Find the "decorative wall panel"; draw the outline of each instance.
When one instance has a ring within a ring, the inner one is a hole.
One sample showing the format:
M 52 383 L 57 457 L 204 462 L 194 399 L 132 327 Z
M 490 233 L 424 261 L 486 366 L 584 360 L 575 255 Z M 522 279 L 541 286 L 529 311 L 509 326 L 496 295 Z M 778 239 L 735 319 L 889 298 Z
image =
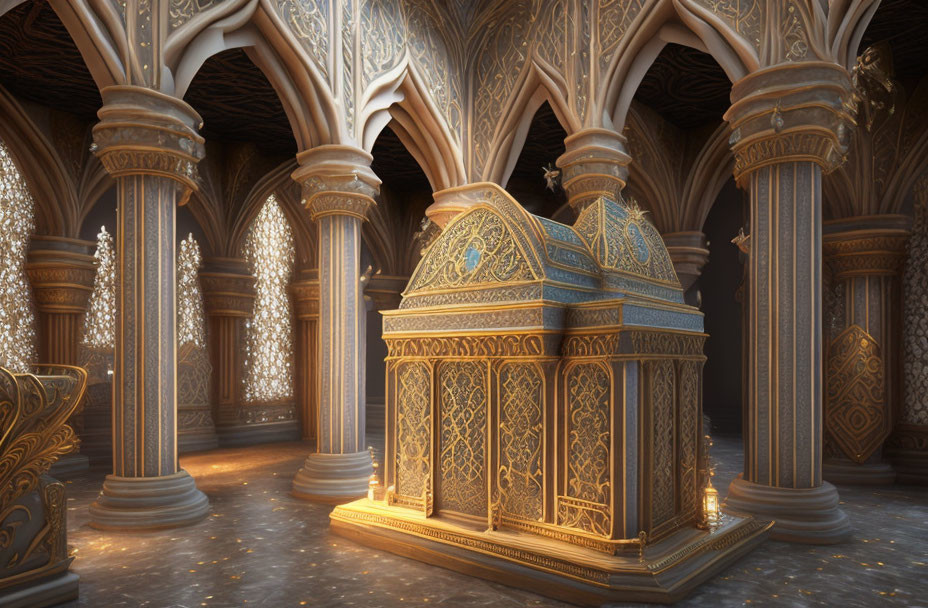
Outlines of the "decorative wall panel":
M 499 377 L 500 407 L 499 452 L 499 489 L 501 507 L 508 514 L 531 520 L 540 520 L 543 515 L 543 468 L 544 432 L 543 428 L 544 382 L 540 368 L 535 363 L 506 363 L 501 367 Z
M 566 475 L 564 495 L 558 498 L 558 518 L 559 524 L 606 536 L 610 533 L 611 519 L 609 513 L 610 471 L 610 395 L 611 375 L 604 365 L 596 362 L 577 364 L 568 371 L 566 380 L 567 390 L 565 465 Z
M 414 361 L 399 365 L 396 372 L 397 386 L 397 494 L 420 498 L 427 488 L 430 471 L 431 433 L 431 372 L 428 364 L 422 361 Z
M 691 405 L 700 401 L 699 386 L 699 362 L 683 361 L 679 365 L 679 405 L 678 409 L 680 422 L 679 440 L 681 477 L 680 484 L 680 505 L 683 517 L 696 515 L 701 488 L 697 487 L 698 455 L 698 446 L 702 434 L 700 421 L 696 419 L 698 410 Z
M 485 516 L 488 502 L 487 489 L 486 439 L 487 429 L 487 368 L 485 363 L 473 361 L 448 361 L 441 364 L 439 371 L 440 449 L 439 459 L 440 473 L 440 508 L 475 516 Z
M 885 402 L 884 364 L 878 343 L 858 325 L 851 325 L 830 344 L 827 368 L 827 387 L 825 405 L 825 428 L 847 457 L 856 462 L 863 463 L 878 449 L 889 434 L 891 427 L 890 411 Z
M 658 526 L 673 517 L 675 509 L 674 444 L 674 375 L 673 362 L 668 360 L 658 360 L 646 363 L 648 377 L 650 397 L 653 409 L 652 482 L 652 526 Z

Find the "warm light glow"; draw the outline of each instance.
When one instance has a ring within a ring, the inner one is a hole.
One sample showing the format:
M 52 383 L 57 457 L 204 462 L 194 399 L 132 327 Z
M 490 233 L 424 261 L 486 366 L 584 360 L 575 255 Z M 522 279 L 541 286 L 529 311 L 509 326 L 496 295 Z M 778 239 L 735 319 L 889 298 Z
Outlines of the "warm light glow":
M 205 316 L 203 298 L 199 280 L 199 271 L 202 261 L 200 249 L 192 234 L 181 242 L 178 260 L 177 281 L 177 343 L 179 348 L 188 344 L 197 347 L 204 347 L 206 343 L 205 338 Z
M 704 514 L 706 522 L 710 526 L 715 525 L 719 522 L 720 516 L 720 510 L 717 490 L 713 487 L 710 478 L 704 492 Z
M 253 316 L 246 324 L 246 341 L 244 387 L 244 401 L 249 402 L 266 402 L 293 398 L 291 305 L 287 291 L 295 256 L 291 229 L 275 198 L 271 194 L 255 219 L 245 243 L 245 257 L 256 279 L 256 293 Z
M 5 145 L 0 141 L 0 366 L 14 372 L 27 372 L 30 364 L 37 360 L 35 322 L 31 291 L 25 271 L 25 265 L 30 236 L 35 228 L 33 216 L 34 203 L 26 184 Z
M 85 319 L 84 334 L 82 340 L 82 345 L 93 348 L 102 349 L 111 349 L 115 347 L 116 286 L 115 277 L 115 260 L 112 235 L 106 231 L 105 227 L 101 227 L 101 231 L 97 237 L 97 247 L 94 255 L 97 268 L 89 306 Z

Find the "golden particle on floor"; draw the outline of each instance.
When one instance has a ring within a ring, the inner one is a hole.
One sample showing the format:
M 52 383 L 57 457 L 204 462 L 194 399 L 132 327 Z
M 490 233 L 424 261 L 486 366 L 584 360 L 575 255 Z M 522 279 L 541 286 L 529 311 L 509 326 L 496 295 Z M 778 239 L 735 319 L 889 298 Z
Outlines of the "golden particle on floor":
M 565 604 L 354 544 L 328 532 L 328 515 L 332 507 L 304 502 L 289 496 L 291 480 L 311 447 L 306 444 L 288 443 L 219 450 L 182 457 L 180 462 L 210 499 L 211 515 L 204 521 L 186 528 L 135 534 L 103 532 L 89 528 L 87 508 L 102 486 L 104 472 L 90 473 L 67 483 L 69 543 L 76 558 L 72 570 L 80 575 L 80 599 L 68 607 L 288 607 L 404 607 L 408 606 L 481 607 L 553 607 Z M 883 488 L 838 488 L 855 533 L 852 542 L 823 548 L 770 541 L 698 590 L 677 606 L 833 606 L 852 607 L 928 605 L 928 489 L 894 486 Z M 717 437 L 712 455 L 718 463 L 716 481 L 722 496 L 741 465 L 740 439 Z

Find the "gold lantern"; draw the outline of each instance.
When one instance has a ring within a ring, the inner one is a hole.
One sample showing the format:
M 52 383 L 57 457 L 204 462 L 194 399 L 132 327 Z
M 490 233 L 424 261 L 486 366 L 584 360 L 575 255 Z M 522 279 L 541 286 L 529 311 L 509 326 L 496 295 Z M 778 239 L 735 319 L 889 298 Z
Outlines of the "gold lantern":
M 720 517 L 719 500 L 718 493 L 712 484 L 710 477 L 704 491 L 703 504 L 704 516 L 706 524 L 710 527 L 714 527 L 719 523 Z

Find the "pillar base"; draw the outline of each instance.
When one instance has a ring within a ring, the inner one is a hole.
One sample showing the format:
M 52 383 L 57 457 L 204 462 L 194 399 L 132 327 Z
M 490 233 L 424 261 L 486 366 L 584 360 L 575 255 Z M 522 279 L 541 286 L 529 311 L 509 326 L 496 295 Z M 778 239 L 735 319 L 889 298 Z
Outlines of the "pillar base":
M 726 513 L 737 515 L 752 515 L 760 521 L 775 521 L 770 538 L 791 542 L 814 544 L 834 544 L 848 540 L 851 532 L 848 516 L 838 507 L 839 498 L 836 488 L 827 482 L 816 488 L 800 489 L 772 487 L 747 481 L 740 476 L 731 483 L 723 508 Z
M 91 517 L 90 526 L 97 529 L 121 531 L 137 531 L 177 527 L 193 524 L 203 519 L 209 512 L 208 498 L 197 488 L 193 478 L 183 469 L 173 475 L 156 477 L 124 477 L 107 475 L 100 497 L 89 507 Z
M 307 458 L 303 466 L 297 473 L 293 481 L 292 495 L 302 499 L 330 504 L 341 504 L 350 502 L 366 495 L 369 487 L 370 477 L 373 471 L 370 453 L 366 451 L 355 453 L 337 454 L 312 453 Z
M 884 485 L 892 485 L 896 479 L 896 472 L 889 463 L 881 462 L 859 464 L 849 460 L 837 459 L 823 462 L 822 471 L 823 478 L 832 484 L 841 485 L 865 485 L 869 486 Z

